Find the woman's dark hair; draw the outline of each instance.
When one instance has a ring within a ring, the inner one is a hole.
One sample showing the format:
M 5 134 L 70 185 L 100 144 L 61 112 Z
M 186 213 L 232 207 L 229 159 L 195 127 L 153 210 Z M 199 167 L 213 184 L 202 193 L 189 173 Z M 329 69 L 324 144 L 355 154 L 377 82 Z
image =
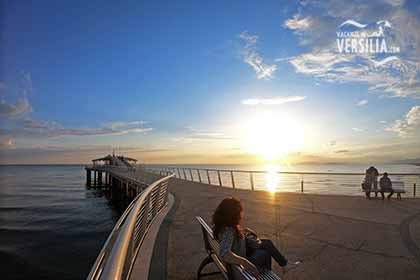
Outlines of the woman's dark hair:
M 243 206 L 241 202 L 238 198 L 232 197 L 226 197 L 218 206 L 215 211 L 213 215 L 213 223 L 214 227 L 213 230 L 214 236 L 217 240 L 219 234 L 223 229 L 225 227 L 229 226 L 235 228 L 236 231 L 239 237 L 242 238 L 244 237 L 243 231 L 240 225 L 239 225 L 241 217 L 241 213 L 243 210 Z

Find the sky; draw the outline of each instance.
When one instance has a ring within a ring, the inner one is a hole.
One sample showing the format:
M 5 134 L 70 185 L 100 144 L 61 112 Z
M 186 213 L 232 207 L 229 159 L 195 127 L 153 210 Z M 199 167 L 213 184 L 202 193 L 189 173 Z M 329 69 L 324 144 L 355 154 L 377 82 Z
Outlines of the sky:
M 0 1 L 0 164 L 62 163 L 83 163 L 113 152 L 133 157 L 144 163 L 235 163 L 278 162 L 301 163 L 356 162 L 390 162 L 420 157 L 420 0 L 337 1 L 157 1 Z M 378 48 L 365 45 L 379 41 Z

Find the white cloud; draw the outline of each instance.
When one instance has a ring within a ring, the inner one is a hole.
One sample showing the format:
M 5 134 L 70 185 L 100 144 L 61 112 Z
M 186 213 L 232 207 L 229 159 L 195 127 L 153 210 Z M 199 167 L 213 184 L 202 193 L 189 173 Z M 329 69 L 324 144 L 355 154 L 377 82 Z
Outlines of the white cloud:
M 245 45 L 243 51 L 243 56 L 244 62 L 248 64 L 253 68 L 256 73 L 258 79 L 264 79 L 268 80 L 274 77 L 274 74 L 277 69 L 277 64 L 267 64 L 263 62 L 263 58 L 261 56 L 258 52 L 256 47 L 258 39 L 258 36 L 254 35 L 250 35 L 245 31 L 238 36 L 244 41 L 245 41 Z
M 187 137 L 188 139 L 203 140 L 229 140 L 234 138 L 222 132 L 209 130 L 204 130 L 196 129 L 191 127 L 187 127 L 188 132 L 189 130 L 189 134 Z
M 295 14 L 293 18 L 291 19 L 286 20 L 286 21 L 284 24 L 284 26 L 290 29 L 299 30 L 306 30 L 311 26 L 312 22 L 311 18 L 309 17 L 302 18 L 299 14 Z
M 142 120 L 138 121 L 131 121 L 125 122 L 119 121 L 113 122 L 109 122 L 104 125 L 104 127 L 112 129 L 123 128 L 131 127 L 136 126 L 134 127 L 142 126 L 146 124 L 146 122 Z
M 98 128 L 67 128 L 56 122 L 40 120 L 27 119 L 23 121 L 22 127 L 18 127 L 12 130 L 5 133 L 6 134 L 13 134 L 17 136 L 47 137 L 68 136 L 77 136 L 110 135 L 121 135 L 131 133 L 141 133 L 146 134 L 154 129 L 150 127 L 137 127 L 123 126 L 122 122 L 116 126 L 112 127 L 106 126 Z
M 360 100 L 357 104 L 357 106 L 364 106 L 368 104 L 368 100 Z
M 361 128 L 353 127 L 352 130 L 356 132 L 364 132 L 365 130 Z
M 263 98 L 254 98 L 242 100 L 242 104 L 247 105 L 279 105 L 290 102 L 296 102 L 301 101 L 305 99 L 305 96 L 286 96 L 288 97 L 283 97 Z
M 358 1 L 346 3 L 344 10 L 341 3 L 332 0 L 320 1 L 309 1 L 300 7 L 299 12 L 285 22 L 283 26 L 299 32 L 295 32 L 299 37 L 300 43 L 312 47 L 311 51 L 292 58 L 288 61 L 295 67 L 296 72 L 312 76 L 331 83 L 364 83 L 368 85 L 370 91 L 379 92 L 381 91 L 393 96 L 406 97 L 420 97 L 420 32 L 420 19 L 414 11 L 410 11 L 401 5 L 403 1 L 388 1 L 390 5 L 384 4 L 383 0 L 374 0 L 362 3 Z M 400 46 L 400 53 L 394 54 L 395 58 L 391 59 L 375 54 L 344 54 L 339 52 L 336 43 L 336 34 L 339 24 L 349 19 L 353 19 L 363 23 L 374 23 L 371 28 L 377 28 L 375 23 L 380 19 L 389 21 L 392 25 L 392 34 L 386 37 L 388 45 Z
M 337 141 L 336 140 L 332 140 L 328 142 L 328 146 L 331 146 L 332 147 L 336 145 L 337 143 Z
M 12 139 L 11 138 L 7 138 L 0 142 L 0 148 L 2 149 L 6 149 L 13 148 L 15 145 Z
M 405 116 L 404 118 L 399 120 L 395 120 L 389 127 L 385 128 L 386 131 L 394 132 L 398 134 L 399 136 L 404 137 L 414 136 L 420 132 L 420 106 L 413 106 Z
M 404 2 L 404 0 L 386 0 L 384 1 L 393 6 L 402 6 Z
M 24 116 L 32 111 L 32 108 L 27 99 L 28 98 L 23 98 L 19 100 L 18 101 L 15 105 L 7 103 L 5 100 L 1 100 L 0 103 L 0 115 L 5 117 L 14 118 L 19 118 Z

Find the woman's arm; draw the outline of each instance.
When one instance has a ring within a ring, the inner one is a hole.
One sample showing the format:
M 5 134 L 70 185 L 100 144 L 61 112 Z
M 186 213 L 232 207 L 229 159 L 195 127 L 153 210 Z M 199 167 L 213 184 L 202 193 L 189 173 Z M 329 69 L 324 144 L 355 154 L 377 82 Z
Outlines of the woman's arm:
M 256 237 L 257 237 L 257 233 L 250 228 L 248 227 L 246 227 L 245 230 L 246 232 L 250 233 L 250 234 L 255 236 Z
M 223 256 L 223 260 L 227 263 L 237 265 L 242 265 L 245 269 L 246 270 L 253 274 L 257 279 L 259 278 L 259 274 L 258 270 L 254 264 L 253 264 L 248 260 L 247 259 L 237 255 L 231 251 L 230 250 Z
M 227 263 L 237 265 L 241 265 L 248 271 L 258 278 L 258 271 L 256 267 L 250 262 L 245 258 L 238 255 L 231 251 L 235 233 L 235 230 L 231 227 L 226 227 L 222 234 L 221 240 L 220 241 L 219 254 L 223 259 Z

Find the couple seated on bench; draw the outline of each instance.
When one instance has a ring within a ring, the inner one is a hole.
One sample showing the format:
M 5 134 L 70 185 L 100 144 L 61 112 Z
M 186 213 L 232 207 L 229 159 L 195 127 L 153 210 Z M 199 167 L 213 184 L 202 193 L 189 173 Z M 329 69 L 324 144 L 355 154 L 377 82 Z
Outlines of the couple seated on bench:
M 220 243 L 220 250 L 219 254 L 227 264 L 242 265 L 248 271 L 258 278 L 259 272 L 266 269 L 271 270 L 271 257 L 283 268 L 288 264 L 288 260 L 280 253 L 271 240 L 265 239 L 259 239 L 256 233 L 252 230 L 248 228 L 242 228 L 240 224 L 243 217 L 243 206 L 240 200 L 234 197 L 227 197 L 218 206 L 213 215 L 213 222 L 214 226 L 213 230 L 214 236 Z
M 387 195 L 388 201 L 394 193 L 394 191 L 392 187 L 392 182 L 388 176 L 388 174 L 386 171 L 380 179 L 379 182 L 380 191 L 377 187 L 377 181 L 375 177 L 372 181 L 372 177 L 370 177 L 366 176 L 365 180 L 362 184 L 362 188 L 366 191 L 366 196 L 369 200 L 370 196 L 370 190 L 372 190 L 372 182 L 374 186 L 373 192 L 375 192 L 375 196 L 376 198 L 378 192 L 380 192 L 383 200 L 385 198 L 384 195 L 385 192 L 389 193 L 388 197 Z

